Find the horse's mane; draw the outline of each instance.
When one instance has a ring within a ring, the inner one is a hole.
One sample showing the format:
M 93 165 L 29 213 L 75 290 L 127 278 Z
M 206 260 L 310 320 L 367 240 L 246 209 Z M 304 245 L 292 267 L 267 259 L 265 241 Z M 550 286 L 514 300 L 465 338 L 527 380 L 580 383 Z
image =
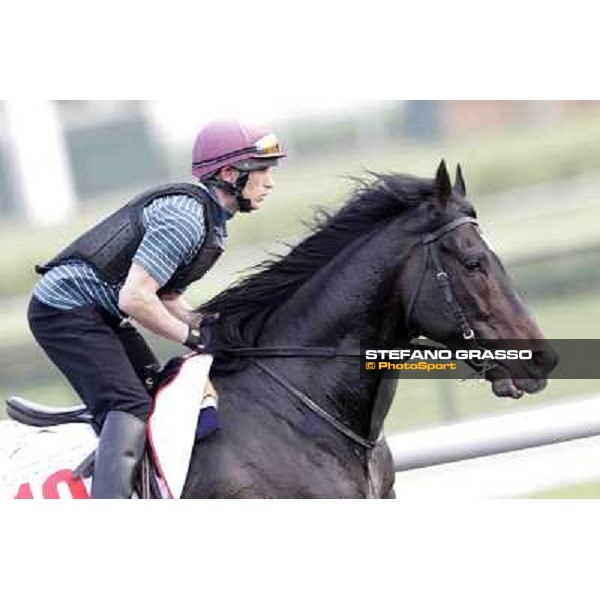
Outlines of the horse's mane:
M 290 246 L 287 255 L 272 253 L 272 258 L 259 263 L 250 274 L 200 307 L 200 312 L 218 312 L 221 316 L 217 333 L 220 344 L 232 346 L 250 346 L 254 344 L 265 320 L 274 309 L 279 307 L 343 249 L 364 234 L 371 232 L 378 226 L 423 201 L 432 198 L 434 194 L 434 181 L 405 175 L 393 174 L 370 173 L 373 179 L 353 178 L 355 187 L 347 201 L 337 213 L 333 214 L 323 209 L 318 209 L 312 223 L 308 223 L 310 235 L 296 246 Z

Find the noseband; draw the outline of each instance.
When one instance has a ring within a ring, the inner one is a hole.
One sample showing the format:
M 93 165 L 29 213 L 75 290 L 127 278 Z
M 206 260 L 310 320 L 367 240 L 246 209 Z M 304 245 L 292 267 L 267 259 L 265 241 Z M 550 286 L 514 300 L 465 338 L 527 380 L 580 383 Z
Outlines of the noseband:
M 417 338 L 420 334 L 418 329 L 412 327 L 412 319 L 418 297 L 427 272 L 431 271 L 440 288 L 445 302 L 453 312 L 456 320 L 457 330 L 470 349 L 483 350 L 482 346 L 477 342 L 475 333 L 453 291 L 449 276 L 442 263 L 437 242 L 447 234 L 464 225 L 470 224 L 475 226 L 479 225 L 476 219 L 469 217 L 463 217 L 450 222 L 431 233 L 424 235 L 418 244 L 424 246 L 422 268 L 418 278 L 418 283 L 412 294 L 406 315 L 406 323 L 409 339 Z M 475 377 L 483 377 L 486 372 L 496 367 L 497 363 L 487 359 L 481 362 L 471 361 L 476 368 Z

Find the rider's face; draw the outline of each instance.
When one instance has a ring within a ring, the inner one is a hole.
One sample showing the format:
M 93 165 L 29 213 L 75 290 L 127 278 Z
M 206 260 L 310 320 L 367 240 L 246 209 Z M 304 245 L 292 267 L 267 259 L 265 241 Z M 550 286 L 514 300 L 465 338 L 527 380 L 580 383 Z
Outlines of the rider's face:
M 243 191 L 244 197 L 250 201 L 254 210 L 258 209 L 267 196 L 270 195 L 273 190 L 274 186 L 272 167 L 267 167 L 267 168 L 250 172 L 248 181 Z

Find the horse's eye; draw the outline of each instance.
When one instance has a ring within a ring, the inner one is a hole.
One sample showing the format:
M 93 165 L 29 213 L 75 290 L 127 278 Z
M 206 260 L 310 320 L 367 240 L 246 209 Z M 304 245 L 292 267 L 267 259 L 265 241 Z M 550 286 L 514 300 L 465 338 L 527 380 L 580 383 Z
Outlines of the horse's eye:
M 465 268 L 469 271 L 472 272 L 484 270 L 482 268 L 482 264 L 481 260 L 477 259 L 471 259 L 464 263 Z

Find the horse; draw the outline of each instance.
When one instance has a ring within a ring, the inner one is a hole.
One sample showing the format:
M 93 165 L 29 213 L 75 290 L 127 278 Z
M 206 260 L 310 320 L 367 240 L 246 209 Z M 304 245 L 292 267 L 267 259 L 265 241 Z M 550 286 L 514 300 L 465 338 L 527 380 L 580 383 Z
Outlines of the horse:
M 450 348 L 476 348 L 491 340 L 523 340 L 536 344 L 532 360 L 521 361 L 518 370 L 511 361 L 496 361 L 483 368 L 475 360 L 472 365 L 489 381 L 496 396 L 517 398 L 542 391 L 558 359 L 518 294 L 500 260 L 482 236 L 459 164 L 453 186 L 444 160 L 432 179 L 392 173 L 372 173 L 356 180 L 355 190 L 337 213 L 320 212 L 309 235 L 286 254 L 273 255 L 242 280 L 198 308 L 200 312 L 220 313 L 213 332 L 216 351 L 212 382 L 218 393 L 221 429 L 194 448 L 183 496 L 189 498 L 394 498 L 394 463 L 382 429 L 395 394 L 397 381 L 383 378 L 380 371 L 362 372 L 359 359 L 361 343 L 368 340 L 371 347 L 405 348 L 421 336 Z

